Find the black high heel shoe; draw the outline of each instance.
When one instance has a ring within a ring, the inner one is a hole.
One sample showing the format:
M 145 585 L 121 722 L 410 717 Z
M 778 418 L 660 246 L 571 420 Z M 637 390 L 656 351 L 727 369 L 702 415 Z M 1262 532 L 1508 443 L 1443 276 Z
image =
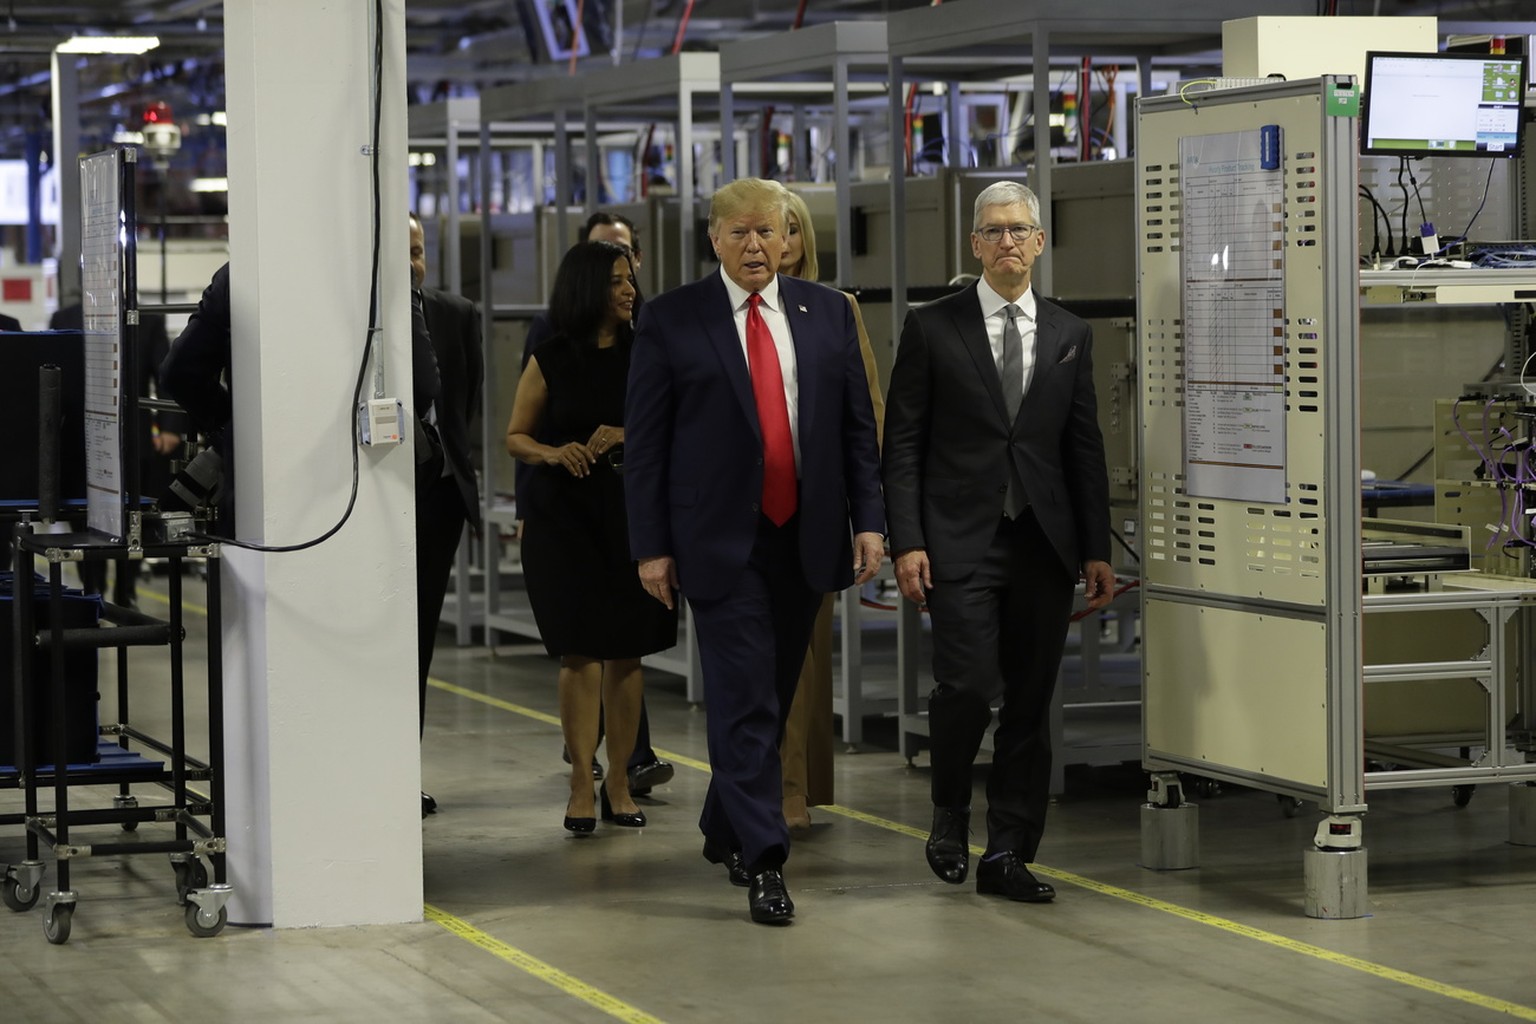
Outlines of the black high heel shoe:
M 568 814 L 563 817 L 563 829 L 578 835 L 586 835 L 595 832 L 596 821 L 595 817 L 573 817 Z M 604 793 L 604 802 L 606 807 L 606 793 Z
M 633 813 L 614 813 L 606 786 L 600 788 L 601 802 L 601 813 L 603 821 L 612 821 L 616 826 L 638 828 L 646 826 L 647 821 L 643 811 L 637 811 Z

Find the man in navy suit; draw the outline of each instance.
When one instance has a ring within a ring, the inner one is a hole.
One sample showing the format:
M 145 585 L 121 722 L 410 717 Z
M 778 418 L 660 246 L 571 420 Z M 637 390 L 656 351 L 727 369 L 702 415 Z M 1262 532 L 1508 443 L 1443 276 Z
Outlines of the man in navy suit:
M 416 214 L 410 214 L 409 233 L 414 306 L 419 301 L 422 318 L 413 317 L 413 354 L 424 344 L 419 332 L 425 330 L 439 381 L 439 391 L 431 403 L 429 416 L 441 448 L 441 462 L 430 463 L 425 474 L 418 472 L 416 494 L 419 702 L 421 728 L 424 732 L 427 685 L 448 584 L 466 522 L 477 531 L 481 524 L 480 503 L 468 428 L 479 410 L 484 372 L 480 309 L 468 299 L 425 286 L 426 252 L 423 226 Z M 437 812 L 437 800 L 422 792 L 422 816 Z
M 1097 610 L 1112 597 L 1106 463 L 1093 386 L 1091 330 L 1085 322 L 1033 293 L 1029 277 L 1046 244 L 1036 195 L 1023 185 L 998 181 L 975 200 L 971 245 L 984 270 L 980 282 L 908 313 L 887 394 L 884 440 L 884 483 L 897 582 L 905 598 L 928 606 L 932 625 L 934 689 L 929 700 L 934 825 L 926 849 L 932 871 L 954 885 L 967 879 L 972 765 L 991 719 L 990 700 L 1003 696 L 987 790 L 987 848 L 977 872 L 977 891 L 1025 902 L 1048 902 L 1055 891 L 1028 871 L 1043 833 L 1051 762 L 1048 714 L 1078 578 L 1083 576 L 1088 607 Z
M 670 607 L 678 589 L 690 602 L 701 657 L 712 777 L 700 821 L 706 860 L 725 864 L 733 883 L 748 887 L 750 917 L 759 923 L 786 924 L 795 911 L 781 873 L 790 845 L 782 810 L 779 744 L 822 595 L 871 579 L 883 559 L 883 516 L 875 422 L 851 308 L 843 294 L 815 283 L 777 276 L 786 221 L 783 186 L 761 179 L 741 179 L 718 190 L 711 203 L 709 234 L 721 271 L 652 299 L 642 311 L 632 356 L 626 407 L 625 475 L 631 549 L 645 589 Z

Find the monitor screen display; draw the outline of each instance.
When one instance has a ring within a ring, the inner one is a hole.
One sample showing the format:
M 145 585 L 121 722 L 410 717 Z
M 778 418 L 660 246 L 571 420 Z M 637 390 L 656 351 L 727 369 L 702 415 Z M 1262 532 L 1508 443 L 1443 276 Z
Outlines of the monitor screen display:
M 1368 52 L 1361 134 L 1361 153 L 1371 155 L 1424 156 L 1515 157 L 1519 156 L 1522 104 L 1526 85 L 1523 59 L 1516 55 Z

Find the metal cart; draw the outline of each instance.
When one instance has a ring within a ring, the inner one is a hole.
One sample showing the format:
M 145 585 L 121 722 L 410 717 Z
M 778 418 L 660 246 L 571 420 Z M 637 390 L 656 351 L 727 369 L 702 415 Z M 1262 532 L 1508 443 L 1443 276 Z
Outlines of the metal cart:
M 54 855 L 56 885 L 45 897 L 44 933 L 51 944 L 67 942 L 79 894 L 70 886 L 70 861 L 81 857 L 158 853 L 170 855 L 178 902 L 184 906 L 186 926 L 195 937 L 215 936 L 225 927 L 232 889 L 226 880 L 223 784 L 223 715 L 219 607 L 220 549 L 211 543 L 149 542 L 131 547 L 85 534 L 38 534 L 25 522 L 15 532 L 16 579 L 31 581 L 38 557 L 47 561 L 48 585 L 41 598 L 32 585 L 17 586 L 14 606 L 16 765 L 12 776 L 0 768 L 0 787 L 19 788 L 24 792 L 24 813 L 0 817 L 0 823 L 26 826 L 26 860 L 4 868 L 0 881 L 0 899 L 13 911 L 29 911 L 40 899 L 45 868 L 40 852 L 45 845 Z M 170 566 L 168 617 L 164 619 L 106 604 L 103 628 L 67 628 L 63 614 L 63 563 L 138 557 L 165 558 Z M 68 757 L 54 756 L 55 764 L 43 764 L 31 727 L 39 700 L 50 701 L 52 752 L 68 750 L 71 694 L 64 682 L 67 651 L 116 648 L 118 723 L 101 726 L 96 763 L 70 764 Z M 182 566 L 186 560 L 200 560 L 207 566 L 209 627 L 207 660 L 209 757 L 206 763 L 187 756 L 183 664 Z M 129 647 L 168 646 L 170 667 L 170 742 L 149 735 L 130 725 Z M 82 842 L 78 829 L 109 825 L 130 833 L 147 821 L 172 827 L 173 837 Z M 112 785 L 119 789 L 108 809 L 80 809 L 71 806 L 70 787 Z M 170 794 L 168 799 L 142 803 L 133 788 L 154 786 Z M 35 670 L 34 654 L 45 653 L 51 666 L 47 679 Z M 48 601 L 48 626 L 39 630 L 38 602 Z M 51 811 L 40 807 L 42 793 L 53 794 Z

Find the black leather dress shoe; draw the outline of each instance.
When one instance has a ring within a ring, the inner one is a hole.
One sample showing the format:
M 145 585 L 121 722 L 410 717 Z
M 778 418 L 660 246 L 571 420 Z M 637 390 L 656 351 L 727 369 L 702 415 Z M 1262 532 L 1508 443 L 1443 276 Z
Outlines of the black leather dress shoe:
M 601 796 L 600 802 L 602 820 L 624 827 L 642 828 L 646 826 L 647 820 L 644 812 L 638 810 L 632 813 L 614 812 L 606 786 L 600 790 Z
M 1012 852 L 995 859 L 980 861 L 977 872 L 977 893 L 982 894 L 998 895 L 1020 902 L 1041 903 L 1053 901 L 1056 892 L 1051 885 L 1039 881 L 1028 869 L 1022 858 Z
M 421 793 L 422 816 L 424 817 L 437 812 L 437 802 L 432 796 L 423 791 Z
M 628 768 L 629 787 L 632 796 L 648 796 L 653 787 L 671 782 L 675 772 L 673 764 L 657 758 L 649 762 Z
M 927 860 L 934 873 L 942 880 L 951 884 L 962 884 L 968 876 L 970 808 L 935 807 L 932 830 L 925 847 Z
M 794 905 L 788 894 L 781 871 L 776 868 L 769 868 L 759 872 L 751 877 L 749 893 L 749 909 L 751 918 L 755 923 L 774 924 L 788 924 L 794 913 Z
M 596 830 L 596 817 L 573 817 L 567 813 L 563 818 L 563 828 L 568 831 L 579 836 L 589 835 Z M 570 809 L 568 801 L 567 812 Z
M 740 851 L 727 849 L 706 838 L 702 852 L 705 859 L 713 864 L 722 864 L 726 867 L 730 883 L 735 886 L 746 887 L 751 886 L 751 878 L 748 873 Z

